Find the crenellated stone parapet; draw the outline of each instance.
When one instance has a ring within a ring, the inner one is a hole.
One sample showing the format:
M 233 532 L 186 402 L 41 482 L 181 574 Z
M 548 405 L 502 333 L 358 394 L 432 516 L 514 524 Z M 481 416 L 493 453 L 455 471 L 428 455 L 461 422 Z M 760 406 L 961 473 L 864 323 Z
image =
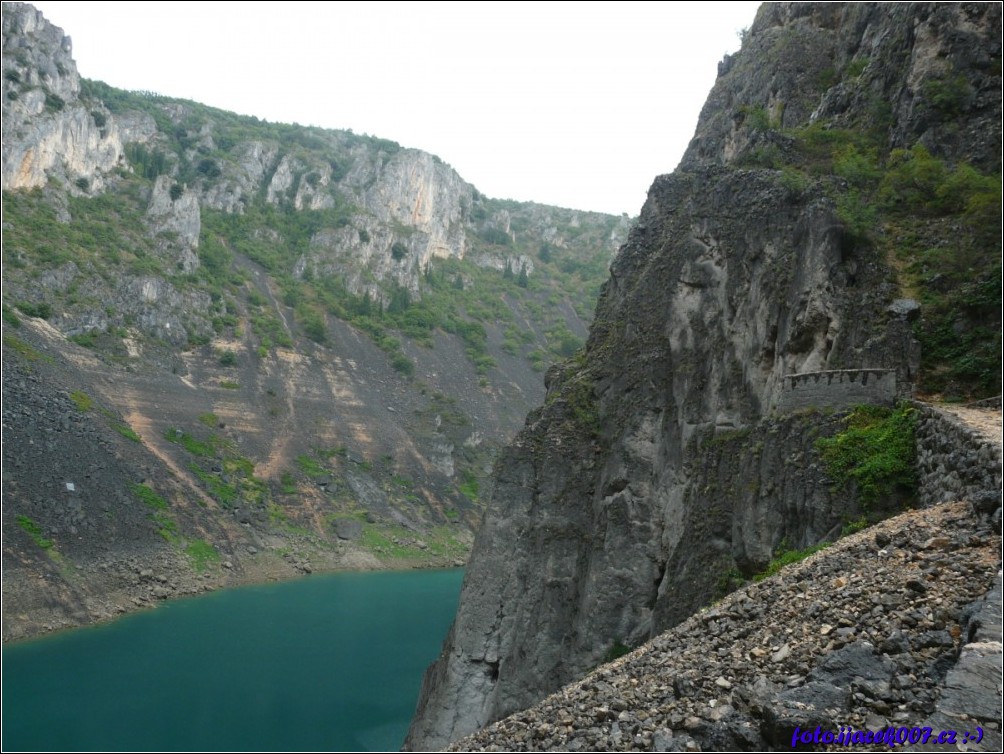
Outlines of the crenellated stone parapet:
M 849 369 L 811 372 L 787 375 L 783 379 L 783 384 L 777 408 L 781 414 L 809 408 L 847 409 L 859 404 L 894 405 L 899 395 L 896 371 L 891 369 Z

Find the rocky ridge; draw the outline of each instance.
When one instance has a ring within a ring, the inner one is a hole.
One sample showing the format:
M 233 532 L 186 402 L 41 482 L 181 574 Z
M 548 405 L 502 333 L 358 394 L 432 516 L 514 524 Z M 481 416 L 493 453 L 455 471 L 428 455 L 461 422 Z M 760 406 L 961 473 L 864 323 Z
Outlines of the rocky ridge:
M 452 751 L 653 751 L 791 750 L 793 729 L 832 731 L 924 726 L 944 698 L 946 679 L 961 652 L 985 655 L 984 672 L 991 672 L 989 687 L 955 678 L 955 684 L 980 697 L 936 718 L 935 733 L 943 729 L 974 732 L 977 725 L 985 730 L 981 744 L 960 750 L 993 750 L 1001 744 L 1001 687 L 991 680 L 1001 661 L 1000 622 L 992 619 L 992 610 L 1000 611 L 1000 531 L 975 514 L 967 502 L 957 502 L 905 513 L 845 539 L 763 581 L 738 590 L 630 654 L 603 667 L 538 704 L 451 745 Z M 996 583 L 996 607 L 984 607 L 981 598 Z M 844 750 L 836 744 L 823 750 Z
M 327 569 L 458 565 L 466 560 L 493 457 L 544 394 L 543 370 L 580 347 L 608 262 L 626 234 L 630 218 L 486 197 L 440 158 L 375 136 L 267 122 L 148 92 L 125 92 L 79 75 L 68 36 L 26 3 L 4 3 L 2 68 L 4 228 L 3 309 L 4 377 L 4 504 L 5 639 L 81 624 L 193 590 Z

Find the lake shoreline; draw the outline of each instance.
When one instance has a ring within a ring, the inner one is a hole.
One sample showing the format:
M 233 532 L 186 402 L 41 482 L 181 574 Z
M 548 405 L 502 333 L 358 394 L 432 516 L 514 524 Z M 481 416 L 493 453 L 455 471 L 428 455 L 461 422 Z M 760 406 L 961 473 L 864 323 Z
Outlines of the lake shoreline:
M 152 610 L 165 603 L 236 588 L 294 581 L 315 575 L 328 575 L 338 573 L 368 573 L 465 568 L 466 558 L 461 563 L 458 558 L 436 556 L 382 560 L 365 551 L 358 550 L 336 553 L 324 550 L 310 550 L 309 565 L 304 566 L 304 554 L 292 564 L 283 556 L 271 551 L 247 554 L 229 561 L 229 569 L 222 562 L 211 571 L 195 573 L 170 594 L 155 596 L 143 592 L 145 581 L 93 594 L 69 595 L 74 601 L 69 612 L 63 603 L 48 603 L 15 615 L 8 613 L 8 594 L 15 590 L 26 592 L 34 590 L 31 582 L 16 584 L 9 573 L 4 574 L 4 598 L 2 647 L 12 646 L 79 629 L 111 623 L 128 615 Z M 149 570 L 140 568 L 141 575 Z

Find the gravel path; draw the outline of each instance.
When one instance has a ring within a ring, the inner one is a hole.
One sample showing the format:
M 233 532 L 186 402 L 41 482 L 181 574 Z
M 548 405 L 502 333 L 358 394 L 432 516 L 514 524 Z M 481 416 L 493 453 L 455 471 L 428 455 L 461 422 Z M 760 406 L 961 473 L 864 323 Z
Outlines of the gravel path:
M 1002 447 L 1002 413 L 1001 409 L 984 408 L 957 406 L 939 404 L 935 407 L 960 419 L 978 433 L 996 443 L 998 447 Z

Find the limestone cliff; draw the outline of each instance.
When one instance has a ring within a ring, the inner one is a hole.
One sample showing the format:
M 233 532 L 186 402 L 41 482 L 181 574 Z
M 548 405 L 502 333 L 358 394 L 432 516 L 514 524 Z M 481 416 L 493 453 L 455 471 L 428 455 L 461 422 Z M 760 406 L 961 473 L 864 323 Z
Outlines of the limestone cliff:
M 547 398 L 496 464 L 493 492 L 472 556 L 454 625 L 437 662 L 429 669 L 407 746 L 433 749 L 533 702 L 594 666 L 615 643 L 635 644 L 683 619 L 710 598 L 731 567 L 752 573 L 782 540 L 799 548 L 819 541 L 862 512 L 855 498 L 829 488 L 811 439 L 834 428 L 829 419 L 773 419 L 787 375 L 837 369 L 892 369 L 904 395 L 918 376 L 919 352 L 908 307 L 893 303 L 903 295 L 882 234 L 849 208 L 869 185 L 891 186 L 899 148 L 924 147 L 948 163 L 963 157 L 987 172 L 998 170 L 1000 135 L 1000 7 L 983 5 L 828 5 L 784 3 L 763 5 L 738 54 L 725 60 L 679 171 L 656 179 L 636 226 L 610 269 L 584 354 L 549 373 Z M 845 169 L 846 155 L 868 153 L 888 175 L 863 180 Z M 966 98 L 946 103 L 946 80 Z
M 51 175 L 60 177 L 84 192 L 100 188 L 104 175 L 118 165 L 123 149 L 117 124 L 101 105 L 89 110 L 79 99 L 81 82 L 71 55 L 71 40 L 32 7 L 18 3 L 5 4 L 3 16 L 3 150 L 2 185 L 4 189 L 31 188 L 45 185 Z

